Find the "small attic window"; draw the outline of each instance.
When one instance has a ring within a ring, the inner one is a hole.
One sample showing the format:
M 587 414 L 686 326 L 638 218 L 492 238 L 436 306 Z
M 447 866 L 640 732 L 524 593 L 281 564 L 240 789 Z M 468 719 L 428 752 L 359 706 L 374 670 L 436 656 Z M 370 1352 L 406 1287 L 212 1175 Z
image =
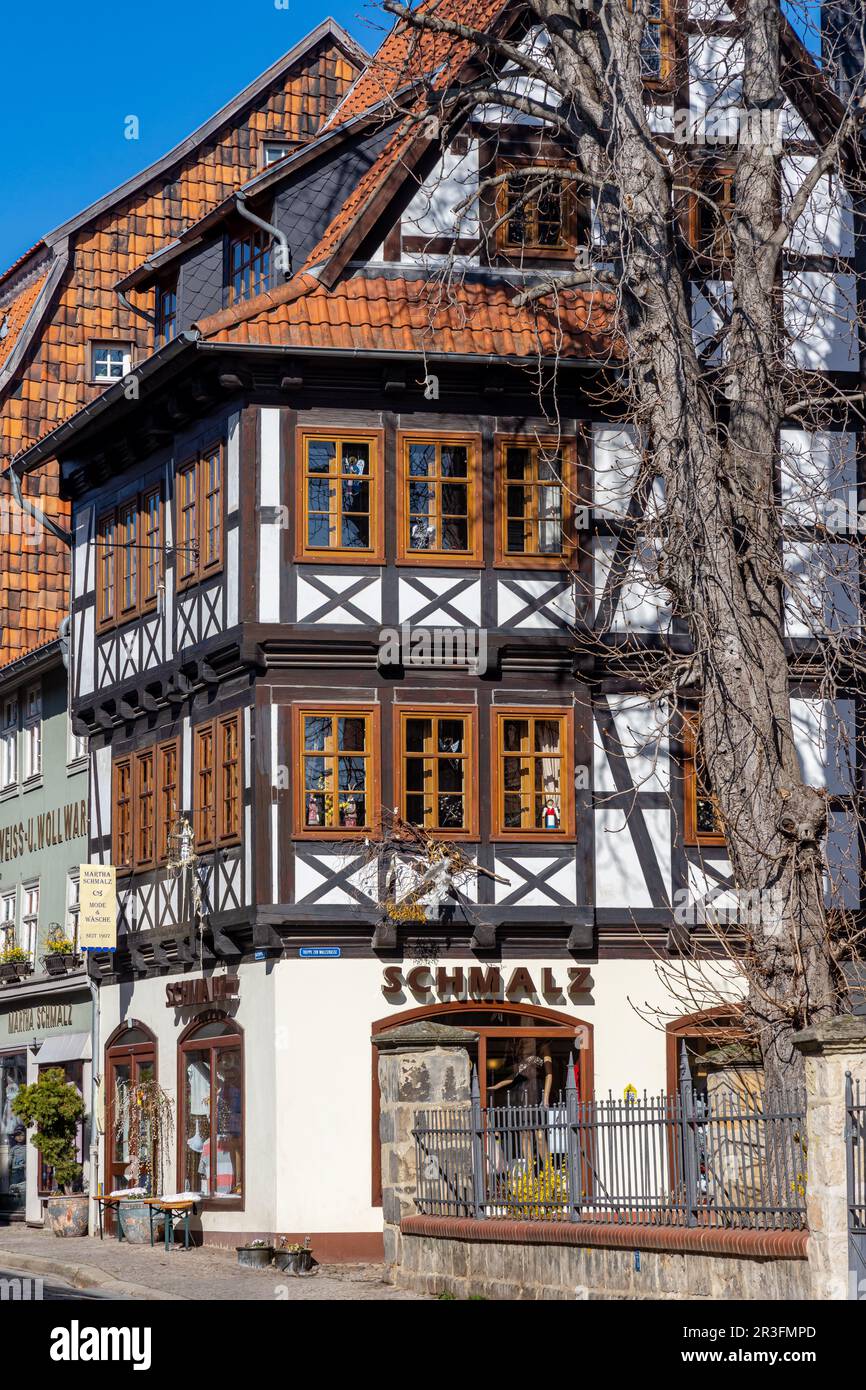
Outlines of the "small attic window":
M 261 168 L 266 168 L 289 156 L 297 147 L 297 142 L 285 139 L 266 139 L 261 143 L 260 152 Z
M 91 344 L 91 378 L 92 382 L 108 383 L 120 380 L 130 372 L 132 357 L 132 348 L 130 343 L 113 343 L 95 342 Z

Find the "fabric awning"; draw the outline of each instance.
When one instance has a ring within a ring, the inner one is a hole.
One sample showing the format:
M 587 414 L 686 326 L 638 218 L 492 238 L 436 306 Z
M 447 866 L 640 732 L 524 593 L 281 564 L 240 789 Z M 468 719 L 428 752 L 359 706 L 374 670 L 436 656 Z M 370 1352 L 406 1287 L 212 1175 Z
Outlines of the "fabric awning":
M 36 1059 L 39 1066 L 76 1060 L 91 1060 L 91 1038 L 89 1033 L 81 1032 L 51 1037 L 45 1040 L 36 1055 Z

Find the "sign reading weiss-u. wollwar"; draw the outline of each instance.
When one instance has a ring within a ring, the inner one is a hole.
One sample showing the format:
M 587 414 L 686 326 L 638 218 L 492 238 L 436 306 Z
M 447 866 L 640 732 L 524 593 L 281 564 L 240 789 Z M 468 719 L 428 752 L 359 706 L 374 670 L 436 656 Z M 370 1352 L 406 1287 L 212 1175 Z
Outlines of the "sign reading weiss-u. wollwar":
M 82 949 L 111 950 L 116 949 L 116 926 L 117 904 L 115 866 L 83 863 L 80 867 L 79 888 L 79 945 Z

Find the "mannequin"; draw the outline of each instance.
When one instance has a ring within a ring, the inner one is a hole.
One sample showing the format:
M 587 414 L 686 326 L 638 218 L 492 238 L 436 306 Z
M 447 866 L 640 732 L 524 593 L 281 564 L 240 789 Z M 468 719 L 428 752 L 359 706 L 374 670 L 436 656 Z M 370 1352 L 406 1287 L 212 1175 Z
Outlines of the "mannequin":
M 508 1076 L 488 1087 L 488 1097 L 492 1092 L 508 1087 L 508 1105 L 526 1107 L 549 1106 L 553 1084 L 554 1068 L 553 1059 L 548 1042 L 543 1040 L 538 1047 L 535 1037 L 520 1037 L 517 1043 L 513 1070 Z M 527 1129 L 521 1134 L 523 1154 L 529 1168 L 532 1164 L 532 1133 Z M 539 1159 L 544 1162 L 548 1153 L 542 1130 L 535 1132 Z

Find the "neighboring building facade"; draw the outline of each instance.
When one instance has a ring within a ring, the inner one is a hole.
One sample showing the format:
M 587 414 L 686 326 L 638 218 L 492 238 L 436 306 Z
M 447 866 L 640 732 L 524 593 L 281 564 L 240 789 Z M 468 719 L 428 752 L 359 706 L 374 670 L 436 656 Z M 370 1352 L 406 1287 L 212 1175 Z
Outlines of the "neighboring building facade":
M 91 990 L 78 946 L 79 867 L 88 857 L 88 787 L 86 742 L 72 735 L 67 706 L 67 678 L 64 644 L 58 638 L 0 671 L 0 1216 L 41 1220 L 40 1196 L 51 1190 L 51 1177 L 10 1109 L 19 1086 L 36 1080 L 41 1067 L 59 1065 L 89 1099 L 90 1091 Z M 51 938 L 63 938 L 71 943 L 70 960 L 51 956 L 46 943 Z M 26 953 L 26 961 L 2 963 L 5 949 L 14 945 Z M 78 1142 L 83 1159 L 87 1137 L 82 1130 Z
M 0 984 L 0 1215 L 41 1220 L 40 1196 L 50 1189 L 50 1177 L 10 1111 L 16 1090 L 51 1062 L 64 1066 L 90 1103 L 91 991 L 81 959 L 62 975 L 46 975 L 43 964 L 46 933 L 60 929 L 76 939 L 79 865 L 88 858 L 87 821 L 88 784 L 86 735 L 72 736 L 68 718 L 68 677 L 58 633 L 69 619 L 69 511 L 55 458 L 46 458 L 16 496 L 6 477 L 0 485 L 0 948 L 13 942 L 28 951 L 30 972 L 15 980 L 10 963 Z M 0 276 L 0 451 L 4 462 L 128 374 L 151 349 L 155 315 L 138 312 L 115 291 L 119 278 L 212 209 L 241 182 L 311 140 L 355 79 L 368 55 L 339 26 L 328 19 L 165 157 L 44 238 Z M 169 333 L 172 297 L 162 294 L 156 307 L 162 332 Z M 81 1134 L 82 1157 L 89 1137 Z
M 546 1056 L 557 1091 L 573 1054 L 582 1095 L 675 1085 L 678 1037 L 699 1057 L 715 1021 L 685 1017 L 656 963 L 677 954 L 675 909 L 731 882 L 724 845 L 706 817 L 685 704 L 675 737 L 634 680 L 575 657 L 575 630 L 652 645 L 671 622 L 640 576 L 612 581 L 612 551 L 632 542 L 626 516 L 640 453 L 634 432 L 599 413 L 597 393 L 612 351 L 610 304 L 568 290 L 557 325 L 512 302 L 521 284 L 507 217 L 480 207 L 462 245 L 448 244 L 448 209 L 465 200 L 493 160 L 571 159 L 531 127 L 498 129 L 492 152 L 488 118 L 468 121 L 445 150 L 388 111 L 388 83 L 406 55 L 398 29 L 317 140 L 257 178 L 122 281 L 123 292 L 153 310 L 170 293 L 175 318 L 137 374 L 137 399 L 117 387 L 15 463 L 23 474 L 58 456 L 73 529 L 72 711 L 90 743 L 90 858 L 119 870 L 118 952 L 92 960 L 100 994 L 108 1134 L 116 1078 L 153 1073 L 176 1102 L 177 1145 L 168 1187 L 201 1192 L 204 1238 L 313 1233 L 317 1255 L 374 1255 L 380 1244 L 375 1033 L 409 1016 L 445 1017 L 473 1028 L 483 1097 L 531 1037 Z M 415 891 L 405 856 L 371 852 L 388 807 L 441 844 L 454 843 L 480 871 L 462 870 L 441 902 Z M 807 670 L 792 695 L 809 771 L 833 796 L 832 857 L 850 825 L 849 790 L 826 736 L 827 710 Z M 569 264 L 591 225 L 591 205 L 561 197 L 519 229 L 517 260 Z M 827 222 L 843 267 L 828 271 L 823 246 L 799 246 L 798 273 L 826 278 L 828 305 L 845 299 L 850 212 L 841 204 Z M 858 344 L 827 319 L 805 341 L 806 366 L 824 363 L 841 383 L 858 378 Z M 819 465 L 825 443 L 791 426 L 781 450 Z M 286 237 L 294 265 L 289 279 L 276 266 L 278 239 L 244 219 L 244 205 Z M 107 1144 L 101 1173 L 107 1189 L 122 1184 L 129 1156 Z M 557 370 L 557 396 L 539 396 L 530 373 L 538 359 Z M 451 251 L 464 269 L 443 294 L 426 294 Z M 400 633 L 440 643 L 432 663 L 414 663 Z M 832 442 L 857 475 L 857 440 L 842 420 Z M 664 35 L 694 51 L 694 82 L 701 78 L 699 30 Z M 459 83 L 467 55 L 458 53 L 436 80 Z M 670 114 L 660 55 L 654 102 Z M 792 625 L 791 638 L 806 659 L 810 634 Z M 708 243 L 694 241 L 696 290 Z M 502 6 L 489 4 L 478 22 L 499 23 Z M 697 334 L 708 306 L 695 294 Z

